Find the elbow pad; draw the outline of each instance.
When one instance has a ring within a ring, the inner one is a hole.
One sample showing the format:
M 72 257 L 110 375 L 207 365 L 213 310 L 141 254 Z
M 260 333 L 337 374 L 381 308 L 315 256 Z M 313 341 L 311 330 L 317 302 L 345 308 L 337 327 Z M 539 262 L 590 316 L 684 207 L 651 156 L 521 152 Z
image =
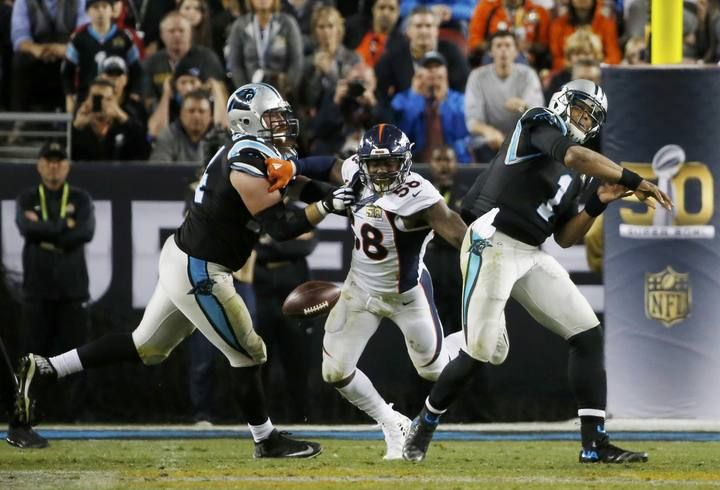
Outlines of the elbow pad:
M 260 225 L 263 231 L 276 240 L 283 241 L 292 239 L 314 228 L 308 220 L 304 210 L 296 207 L 287 207 L 281 202 L 258 213 L 254 218 Z

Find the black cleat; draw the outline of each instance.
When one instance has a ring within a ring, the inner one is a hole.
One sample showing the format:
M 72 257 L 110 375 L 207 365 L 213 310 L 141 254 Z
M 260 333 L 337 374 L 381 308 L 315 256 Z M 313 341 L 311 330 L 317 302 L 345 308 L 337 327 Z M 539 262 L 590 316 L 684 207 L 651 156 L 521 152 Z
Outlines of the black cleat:
M 316 456 L 321 453 L 322 447 L 319 443 L 292 439 L 286 436 L 287 432 L 280 432 L 275 428 L 268 438 L 255 443 L 254 458 L 311 458 Z
M 37 394 L 44 386 L 57 380 L 57 372 L 47 358 L 37 355 L 31 353 L 21 359 L 18 374 L 18 390 L 16 396 L 16 411 L 21 424 L 31 426 L 37 424 L 39 418 L 36 410 Z
M 424 416 L 425 409 L 413 420 L 403 446 L 403 457 L 405 460 L 417 462 L 424 460 L 430 443 L 438 423 L 430 420 Z
M 10 445 L 23 449 L 40 449 L 48 447 L 48 441 L 43 437 L 33 430 L 31 426 L 23 424 L 24 425 L 17 425 L 11 424 L 8 429 L 6 440 Z
M 623 449 L 607 442 L 588 450 L 584 449 L 580 451 L 579 458 L 579 463 L 627 463 L 648 462 L 648 454 L 645 452 L 635 452 Z

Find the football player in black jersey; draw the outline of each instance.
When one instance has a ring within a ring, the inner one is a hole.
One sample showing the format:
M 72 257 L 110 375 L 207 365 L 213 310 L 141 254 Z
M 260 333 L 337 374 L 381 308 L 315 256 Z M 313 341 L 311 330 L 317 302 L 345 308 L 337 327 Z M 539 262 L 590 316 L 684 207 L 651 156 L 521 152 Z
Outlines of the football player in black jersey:
M 274 428 L 268 416 L 258 367 L 266 361 L 266 346 L 255 332 L 247 308 L 233 286 L 232 272 L 242 268 L 262 232 L 278 240 L 290 239 L 309 231 L 330 212 L 342 213 L 354 198 L 351 190 L 342 187 L 328 193 L 327 197 L 303 208 L 285 207 L 279 191 L 268 192 L 265 159 L 286 157 L 290 153 L 298 132 L 297 120 L 293 117 L 290 106 L 272 86 L 264 84 L 248 84 L 236 90 L 228 101 L 228 115 L 234 135 L 232 141 L 222 147 L 209 162 L 195 192 L 194 201 L 182 225 L 164 244 L 159 261 L 159 281 L 138 327 L 131 333 L 113 333 L 50 359 L 31 353 L 22 359 L 18 375 L 20 386 L 16 402 L 22 418 L 29 423 L 36 422 L 34 406 L 37 394 L 45 383 L 86 369 L 126 361 L 142 362 L 148 366 L 162 362 L 181 341 L 197 329 L 226 356 L 242 381 L 239 395 L 240 403 L 255 442 L 255 457 L 313 457 L 322 450 L 318 443 L 289 439 Z
M 569 247 L 581 239 L 609 202 L 634 194 L 652 208 L 658 203 L 667 208 L 672 206 L 670 198 L 653 184 L 595 152 L 580 146 L 598 132 L 606 117 L 607 99 L 601 88 L 591 81 L 579 79 L 569 83 L 553 96 L 548 108 L 534 107 L 523 115 L 492 161 L 488 170 L 480 175 L 463 201 L 462 214 L 469 226 L 461 251 L 461 264 L 464 282 L 462 315 L 466 346 L 457 358 L 448 364 L 432 389 L 423 409 L 413 422 L 403 450 L 405 460 L 420 461 L 424 458 L 441 414 L 445 412 L 474 372 L 486 363 L 499 364 L 505 360 L 509 349 L 504 313 L 506 302 L 512 296 L 541 324 L 569 342 L 569 382 L 577 402 L 581 426 L 582 447 L 579 461 L 613 463 L 647 461 L 647 453 L 624 450 L 610 443 L 605 429 L 606 385 L 602 329 L 591 307 L 559 263 L 538 247 L 552 234 L 562 247 Z M 590 194 L 584 209 L 578 213 L 578 199 L 585 190 Z

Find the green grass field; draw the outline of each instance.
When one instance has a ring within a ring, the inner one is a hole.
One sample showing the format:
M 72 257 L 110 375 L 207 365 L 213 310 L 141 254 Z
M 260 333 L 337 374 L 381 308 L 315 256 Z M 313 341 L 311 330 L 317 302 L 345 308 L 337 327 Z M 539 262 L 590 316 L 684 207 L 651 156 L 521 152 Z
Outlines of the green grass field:
M 324 452 L 313 460 L 254 460 L 249 440 L 211 439 L 206 440 L 154 440 L 52 441 L 50 448 L 43 450 L 19 450 L 6 445 L 0 446 L 0 488 L 65 489 L 77 488 L 98 489 L 213 488 L 266 489 L 421 489 L 440 488 L 446 490 L 472 488 L 485 490 L 499 488 L 531 489 L 550 488 L 555 490 L 586 488 L 618 489 L 652 487 L 671 488 L 720 488 L 720 442 L 631 442 L 628 447 L 646 450 L 651 454 L 647 464 L 617 465 L 582 465 L 576 462 L 578 445 L 572 442 L 434 442 L 426 462 L 415 464 L 400 461 L 386 462 L 381 459 L 385 447 L 382 441 L 323 440 Z

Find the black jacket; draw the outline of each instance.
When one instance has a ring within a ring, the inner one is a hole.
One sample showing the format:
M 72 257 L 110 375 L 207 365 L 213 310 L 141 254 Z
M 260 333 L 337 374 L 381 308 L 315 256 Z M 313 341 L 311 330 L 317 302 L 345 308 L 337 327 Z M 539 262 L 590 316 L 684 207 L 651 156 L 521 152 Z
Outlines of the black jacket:
M 23 251 L 23 261 L 24 275 L 23 287 L 26 297 L 30 299 L 64 299 L 85 300 L 89 298 L 87 270 L 84 253 L 84 244 L 90 241 L 94 235 L 95 223 L 93 203 L 88 193 L 75 187 L 69 187 L 66 218 L 60 218 L 62 190 L 52 191 L 45 189 L 47 216 L 47 220 L 43 220 L 40 196 L 38 187 L 32 187 L 22 192 L 18 197 L 16 203 L 16 223 L 25 240 Z M 40 221 L 33 221 L 24 214 L 28 211 L 33 211 L 38 217 Z

